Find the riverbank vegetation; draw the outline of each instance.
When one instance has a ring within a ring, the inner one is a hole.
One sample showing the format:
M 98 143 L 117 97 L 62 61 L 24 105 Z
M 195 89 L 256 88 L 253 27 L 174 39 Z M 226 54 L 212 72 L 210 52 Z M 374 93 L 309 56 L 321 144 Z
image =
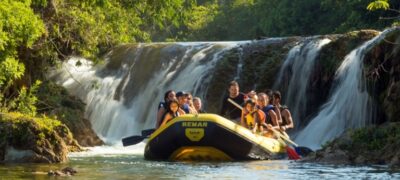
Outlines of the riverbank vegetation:
M 400 131 L 400 124 L 398 123 L 386 123 L 380 127 L 372 126 L 360 129 L 347 131 L 341 136 L 325 144 L 322 149 L 311 155 L 302 161 L 308 161 L 333 164 L 354 164 L 358 165 L 373 164 L 387 164 L 397 169 L 400 165 L 400 153 L 396 150 L 400 145 L 399 139 Z

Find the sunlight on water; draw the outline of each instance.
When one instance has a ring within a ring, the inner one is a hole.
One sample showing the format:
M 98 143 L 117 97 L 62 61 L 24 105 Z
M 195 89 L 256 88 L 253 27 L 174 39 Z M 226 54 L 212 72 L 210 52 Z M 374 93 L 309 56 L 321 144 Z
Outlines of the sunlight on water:
M 76 157 L 82 157 L 95 156 L 122 155 L 143 155 L 145 144 L 143 142 L 136 145 L 127 147 L 122 147 L 122 145 L 120 144 L 112 146 L 100 146 L 85 148 L 88 150 L 83 152 L 81 152 L 71 153 L 67 156 L 71 158 Z
M 299 163 L 287 160 L 271 161 L 256 161 L 216 163 L 206 162 L 199 163 L 183 162 L 147 161 L 143 159 L 143 151 L 137 151 L 143 147 L 143 144 L 131 148 L 113 147 L 96 147 L 87 152 L 75 153 L 70 156 L 70 162 L 63 164 L 14 164 L 0 165 L 0 179 L 48 179 L 48 170 L 59 170 L 66 167 L 71 167 L 79 171 L 72 179 L 158 179 L 162 178 L 171 179 L 212 179 L 216 178 L 221 179 L 292 179 L 400 179 L 400 171 L 390 169 L 384 166 L 348 166 L 324 165 L 312 163 Z

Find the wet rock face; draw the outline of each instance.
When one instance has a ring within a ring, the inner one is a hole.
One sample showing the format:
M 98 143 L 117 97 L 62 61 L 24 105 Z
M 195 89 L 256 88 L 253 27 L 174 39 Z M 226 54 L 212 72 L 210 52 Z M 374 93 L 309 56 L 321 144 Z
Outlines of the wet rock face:
M 386 164 L 395 167 L 400 167 L 400 151 L 398 151 L 400 144 L 400 123 L 396 123 L 387 123 L 380 126 L 374 126 L 356 130 L 349 130 L 341 136 L 324 146 L 324 148 L 306 157 L 301 161 L 306 162 L 313 162 L 333 164 L 351 164 L 355 165 L 376 164 Z
M 236 78 L 240 86 L 240 91 L 245 93 L 255 89 L 258 93 L 266 90 L 272 88 L 276 74 L 278 73 L 280 67 L 288 52 L 296 43 L 299 39 L 299 37 L 291 37 L 289 38 L 285 38 L 274 40 L 268 39 L 246 43 L 237 48 L 235 48 L 227 52 L 222 59 L 218 61 L 206 94 L 205 100 L 206 104 L 206 111 L 212 113 L 219 113 L 221 106 L 222 99 L 228 94 L 228 83 Z
M 50 81 L 45 81 L 39 90 L 38 98 L 45 103 L 39 104 L 37 109 L 44 109 L 38 113 L 43 113 L 49 116 L 55 116 L 61 120 L 64 124 L 68 126 L 74 137 L 78 142 L 82 146 L 94 146 L 103 145 L 103 142 L 92 129 L 90 121 L 84 117 L 84 113 L 85 105 L 82 101 L 75 97 L 69 95 L 66 89 Z
M 222 98 L 227 95 L 228 83 L 236 78 L 239 83 L 241 92 L 248 92 L 255 89 L 258 92 L 262 92 L 268 89 L 271 89 L 277 77 L 279 71 L 291 48 L 306 40 L 301 37 L 290 37 L 277 40 L 267 39 L 249 42 L 231 50 L 218 62 L 206 94 L 207 112 L 218 113 L 221 105 Z M 326 100 L 329 94 L 336 71 L 347 54 L 366 41 L 376 36 L 379 32 L 371 30 L 360 30 L 341 35 L 327 35 L 320 38 L 329 38 L 332 41 L 323 47 L 316 58 L 316 62 L 311 74 L 307 91 L 307 97 L 308 101 L 304 115 L 300 118 L 304 122 L 298 122 L 305 125 L 308 123 L 307 118 L 311 116 Z M 291 77 L 292 72 L 288 71 L 282 76 Z M 278 89 L 282 94 L 285 98 L 285 89 Z
M 368 85 L 368 90 L 377 103 L 378 112 L 377 117 L 377 123 L 382 123 L 388 120 L 388 121 L 395 122 L 400 121 L 400 98 L 400 31 L 395 31 L 386 37 L 384 41 L 372 48 L 370 52 L 366 56 L 364 61 L 365 67 L 365 75 Z

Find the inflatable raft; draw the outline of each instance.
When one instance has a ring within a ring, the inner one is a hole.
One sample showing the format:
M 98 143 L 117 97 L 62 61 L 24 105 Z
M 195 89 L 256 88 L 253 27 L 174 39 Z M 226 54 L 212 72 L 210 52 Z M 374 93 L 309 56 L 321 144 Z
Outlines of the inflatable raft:
M 150 136 L 145 149 L 144 155 L 146 160 L 193 161 L 222 161 L 278 159 L 284 158 L 286 154 L 284 143 L 274 139 L 254 134 L 249 130 L 233 122 L 215 114 L 201 114 L 195 115 L 191 114 L 187 114 L 178 117 L 172 120 L 165 125 L 154 132 Z

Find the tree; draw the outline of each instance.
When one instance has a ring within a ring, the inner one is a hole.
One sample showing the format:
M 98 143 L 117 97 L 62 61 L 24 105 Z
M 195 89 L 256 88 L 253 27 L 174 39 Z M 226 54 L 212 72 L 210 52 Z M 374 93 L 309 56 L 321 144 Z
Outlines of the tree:
M 389 0 L 377 0 L 368 4 L 367 9 L 370 11 L 380 10 L 381 9 L 386 11 L 390 11 L 394 12 L 398 14 L 397 16 L 389 17 L 381 17 L 381 19 L 396 19 L 400 20 L 400 10 L 397 10 L 390 7 Z M 400 22 L 395 22 L 394 25 L 396 25 Z
M 20 49 L 28 49 L 35 45 L 34 44 L 45 32 L 44 25 L 41 19 L 36 15 L 34 13 L 30 7 L 30 1 L 14 1 L 4 0 L 0 2 L 0 110 L 12 110 L 19 107 L 13 106 L 13 100 L 22 97 L 18 87 L 13 89 L 11 88 L 15 83 L 15 81 L 22 78 L 25 72 L 25 65 L 19 61 Z M 18 103 L 20 107 L 33 105 L 35 101 L 29 101 L 33 104 L 25 104 L 26 101 L 22 100 Z M 25 96 L 31 95 L 25 90 Z

